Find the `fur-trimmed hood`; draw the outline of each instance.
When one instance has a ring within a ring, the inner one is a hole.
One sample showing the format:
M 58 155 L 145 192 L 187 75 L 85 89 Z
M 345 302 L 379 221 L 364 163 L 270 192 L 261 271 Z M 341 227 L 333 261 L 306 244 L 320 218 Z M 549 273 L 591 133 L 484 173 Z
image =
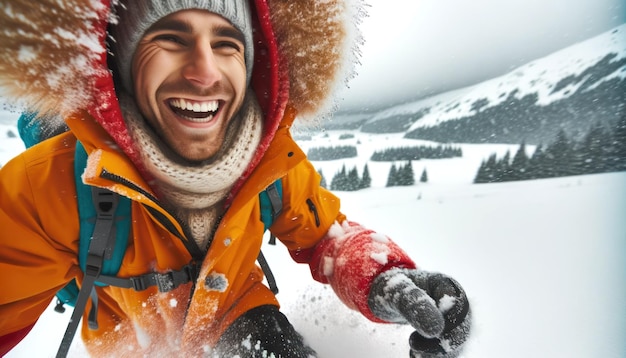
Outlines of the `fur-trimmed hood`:
M 80 110 L 87 110 L 96 120 L 132 158 L 132 144 L 120 112 L 112 76 L 107 63 L 107 26 L 116 21 L 115 10 L 118 0 L 71 0 L 11 1 L 3 0 L 0 9 L 0 96 L 9 110 L 38 112 L 47 126 L 56 127 L 55 118 L 61 118 Z M 298 114 L 299 121 L 311 123 L 332 112 L 336 104 L 336 93 L 353 74 L 353 65 L 358 62 L 360 38 L 357 26 L 363 14 L 363 0 L 297 0 L 251 0 L 254 15 L 255 60 L 251 86 L 255 91 L 265 115 L 265 131 L 262 146 L 268 145 L 282 119 L 286 106 L 292 107 Z

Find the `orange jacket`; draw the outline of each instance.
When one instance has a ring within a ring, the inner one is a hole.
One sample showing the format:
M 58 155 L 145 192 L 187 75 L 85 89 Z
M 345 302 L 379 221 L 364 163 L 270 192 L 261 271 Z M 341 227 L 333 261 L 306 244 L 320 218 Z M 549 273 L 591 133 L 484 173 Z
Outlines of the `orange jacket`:
M 74 145 L 77 136 L 90 154 L 84 180 L 87 184 L 106 187 L 132 199 L 132 229 L 129 246 L 118 275 L 122 277 L 137 276 L 149 272 L 180 268 L 190 262 L 191 257 L 181 240 L 188 240 L 176 220 L 158 204 L 147 185 L 124 155 L 110 147 L 102 130 L 89 116 L 67 119 L 72 131 L 44 142 L 21 154 L 2 169 L 0 200 L 2 233 L 1 237 L 0 274 L 0 336 L 22 329 L 35 322 L 57 291 L 75 276 L 81 281 L 82 273 L 77 263 L 78 226 L 73 173 Z M 286 127 L 281 127 L 260 163 L 241 189 L 222 220 L 202 267 L 193 296 L 190 302 L 191 284 L 184 285 L 168 293 L 158 293 L 155 287 L 142 291 L 112 287 L 99 288 L 99 330 L 93 331 L 83 326 L 83 335 L 91 352 L 98 355 L 120 351 L 121 347 L 135 347 L 134 352 L 156 349 L 160 353 L 179 348 L 180 341 L 192 351 L 204 345 L 214 343 L 224 328 L 243 312 L 260 305 L 278 304 L 273 294 L 261 283 L 263 276 L 255 261 L 261 246 L 264 228 L 260 218 L 258 193 L 279 177 L 283 178 L 284 210 L 272 226 L 272 230 L 291 251 L 310 249 L 323 237 L 332 223 L 343 218 L 339 211 L 339 200 L 318 185 L 320 177 L 291 138 Z M 228 284 L 224 290 L 215 290 L 205 284 L 207 277 L 222 276 Z M 318 209 L 315 217 L 305 200 L 312 199 Z M 137 337 L 150 340 L 151 344 L 143 347 Z
M 340 200 L 319 185 L 320 177 L 290 136 L 287 127 L 281 126 L 262 160 L 236 196 L 217 229 L 195 285 L 187 284 L 167 293 L 159 293 L 155 286 L 143 291 L 113 287 L 99 288 L 98 330 L 91 330 L 83 323 L 83 338 L 90 353 L 96 356 L 116 356 L 158 353 L 201 355 L 203 347 L 213 345 L 226 327 L 241 314 L 257 306 L 278 303 L 272 292 L 262 284 L 263 274 L 255 261 L 261 246 L 264 228 L 260 216 L 258 193 L 279 177 L 283 183 L 283 211 L 270 228 L 297 261 L 309 263 L 315 280 L 331 284 L 341 299 L 349 306 L 376 320 L 365 303 L 372 279 L 391 266 L 415 267 L 409 258 L 391 241 L 383 243 L 370 237 L 372 232 L 352 223 L 338 236 L 329 231 L 334 222 L 347 222 L 339 210 Z M 67 119 L 71 131 L 48 140 L 26 151 L 8 163 L 0 172 L 0 225 L 3 229 L 0 240 L 0 338 L 30 328 L 46 308 L 57 291 L 75 277 L 81 283 L 83 274 L 78 264 L 78 246 L 79 228 L 73 168 L 75 142 L 78 136 L 89 154 L 88 166 L 83 176 L 85 183 L 108 188 L 132 199 L 132 229 L 127 250 L 117 276 L 128 277 L 180 268 L 190 262 L 191 257 L 183 242 L 186 238 L 178 222 L 163 208 L 125 155 L 114 149 L 101 127 L 87 114 Z M 372 253 L 387 252 L 387 263 L 374 259 Z M 224 279 L 225 287 L 212 286 L 215 276 Z M 345 262 L 328 269 L 328 260 Z

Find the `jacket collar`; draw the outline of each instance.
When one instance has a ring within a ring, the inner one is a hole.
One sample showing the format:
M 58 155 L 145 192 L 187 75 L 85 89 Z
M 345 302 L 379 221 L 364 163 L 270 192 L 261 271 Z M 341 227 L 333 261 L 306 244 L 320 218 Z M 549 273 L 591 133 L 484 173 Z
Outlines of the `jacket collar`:
M 122 152 L 110 136 L 95 120 L 87 111 L 81 111 L 66 117 L 66 123 L 74 135 L 82 144 L 88 154 L 87 165 L 82 177 L 86 184 L 103 187 L 147 204 L 155 205 L 156 196 L 144 178 L 126 154 Z

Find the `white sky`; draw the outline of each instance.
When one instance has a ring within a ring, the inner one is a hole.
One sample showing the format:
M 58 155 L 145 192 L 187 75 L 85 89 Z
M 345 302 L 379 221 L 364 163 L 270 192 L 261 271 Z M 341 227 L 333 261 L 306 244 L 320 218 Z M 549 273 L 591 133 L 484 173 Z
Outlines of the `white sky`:
M 345 92 L 341 110 L 353 109 L 364 111 L 375 109 L 382 105 L 422 97 L 473 84 L 508 72 L 512 69 L 575 43 L 585 40 L 626 22 L 626 0 L 365 0 L 371 5 L 368 18 L 364 19 L 362 29 L 366 42 L 361 60 L 362 66 L 357 68 L 358 77 L 350 82 L 350 89 Z

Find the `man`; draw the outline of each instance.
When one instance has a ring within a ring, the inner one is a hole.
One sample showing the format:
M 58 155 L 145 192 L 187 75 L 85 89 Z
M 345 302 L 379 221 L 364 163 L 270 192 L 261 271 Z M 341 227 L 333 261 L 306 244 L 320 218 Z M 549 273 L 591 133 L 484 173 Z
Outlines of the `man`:
M 412 260 L 391 240 L 349 220 L 340 211 L 339 199 L 319 186 L 320 176 L 290 136 L 289 129 L 296 116 L 304 118 L 321 114 L 332 100 L 327 92 L 342 80 L 345 63 L 350 61 L 348 19 L 343 1 L 318 1 L 242 0 L 169 1 L 163 0 L 122 1 L 117 5 L 76 0 L 62 5 L 44 1 L 34 10 L 19 2 L 3 13 L 8 28 L 19 28 L 0 39 L 5 52 L 0 64 L 5 92 L 13 99 L 44 115 L 60 114 L 70 130 L 29 149 L 6 165 L 0 173 L 0 271 L 0 355 L 5 353 L 27 334 L 57 291 L 72 279 L 84 280 L 77 258 L 79 232 L 73 175 L 74 148 L 78 139 L 89 155 L 82 179 L 86 184 L 105 188 L 132 199 L 132 230 L 118 277 L 131 277 L 177 269 L 194 262 L 201 266 L 196 278 L 169 291 L 153 287 L 140 291 L 114 286 L 98 287 L 97 328 L 83 322 L 82 337 L 92 356 L 125 356 L 308 357 L 316 355 L 281 312 L 274 294 L 262 283 L 263 273 L 256 263 L 264 230 L 260 215 L 258 193 L 281 178 L 283 211 L 269 228 L 287 248 L 295 261 L 308 264 L 315 279 L 331 286 L 344 303 L 374 321 L 411 324 L 416 330 L 410 340 L 412 357 L 457 357 L 468 336 L 470 323 L 469 303 L 460 285 L 446 276 L 418 270 Z M 30 34 L 46 28 L 43 18 L 58 24 L 36 42 Z M 67 45 L 72 49 L 51 59 L 47 54 Z M 61 63 L 73 63 L 74 67 L 57 70 Z M 67 20 L 76 27 L 64 29 Z M 26 76 L 10 77 L 20 71 Z M 21 90 L 25 81 L 30 91 Z

